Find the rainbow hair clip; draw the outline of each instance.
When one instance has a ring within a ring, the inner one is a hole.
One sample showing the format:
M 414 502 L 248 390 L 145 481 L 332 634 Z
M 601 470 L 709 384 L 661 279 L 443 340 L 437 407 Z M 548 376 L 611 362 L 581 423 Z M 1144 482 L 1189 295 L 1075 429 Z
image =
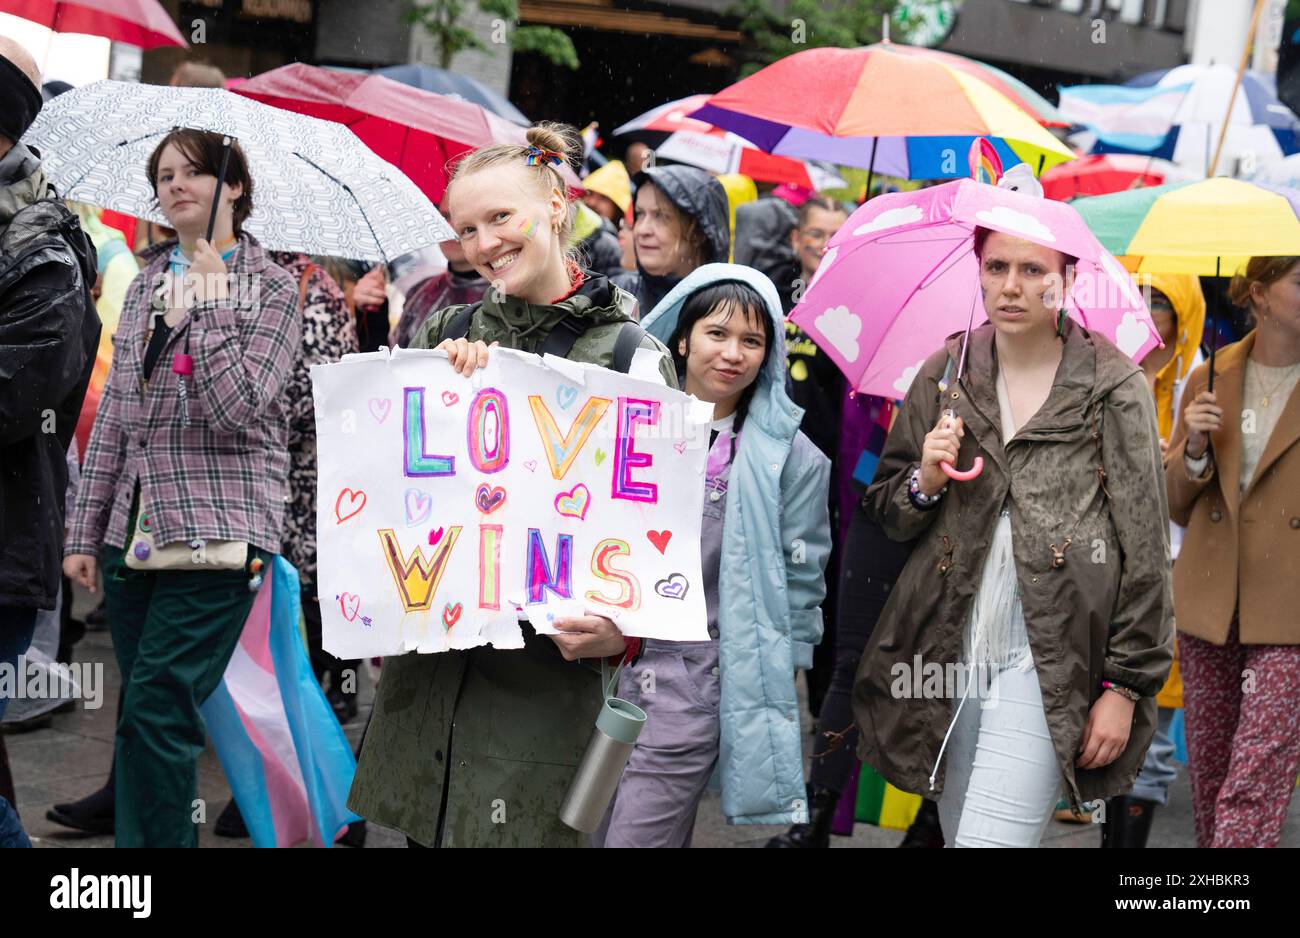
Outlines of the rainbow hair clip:
M 564 156 L 559 152 L 536 146 L 529 146 L 524 149 L 527 166 L 535 166 L 544 162 L 556 167 L 564 161 Z

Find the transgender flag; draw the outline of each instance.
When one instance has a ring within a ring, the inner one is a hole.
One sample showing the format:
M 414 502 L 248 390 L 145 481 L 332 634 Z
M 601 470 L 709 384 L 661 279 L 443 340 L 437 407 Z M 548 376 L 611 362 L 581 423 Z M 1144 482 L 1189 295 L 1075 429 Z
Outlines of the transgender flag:
M 315 846 L 331 845 L 348 824 L 359 819 L 344 804 L 357 766 L 352 750 L 312 672 L 299 628 L 300 596 L 298 574 L 292 565 L 278 555 L 272 561 L 221 683 L 200 709 L 255 847 L 290 847 L 305 842 Z
M 1084 85 L 1059 88 L 1061 113 L 1072 123 L 1082 125 L 1097 135 L 1100 146 L 1093 148 L 1093 152 L 1134 152 L 1171 159 L 1177 136 L 1170 136 L 1178 121 L 1180 111 L 1191 87 L 1190 83 L 1172 86 L 1135 87 L 1111 85 Z

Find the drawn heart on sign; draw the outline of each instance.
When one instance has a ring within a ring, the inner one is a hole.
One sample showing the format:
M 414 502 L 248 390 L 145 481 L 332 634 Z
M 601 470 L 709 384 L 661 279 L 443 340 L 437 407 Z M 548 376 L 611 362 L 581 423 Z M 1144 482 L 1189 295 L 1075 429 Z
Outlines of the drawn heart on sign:
M 457 623 L 462 614 L 463 608 L 461 603 L 452 604 L 447 603 L 443 611 L 442 618 L 446 629 L 449 630 Z
M 441 399 L 445 406 L 450 407 L 459 402 L 459 396 L 457 393 L 450 391 L 444 391 L 441 395 Z
M 430 546 L 435 546 L 442 537 L 444 532 L 444 528 L 440 527 L 436 529 L 430 530 L 428 537 L 428 542 Z
M 383 423 L 389 414 L 391 407 L 391 400 L 387 399 L 371 398 L 368 403 L 370 411 L 375 418 L 379 423 Z
M 432 500 L 431 496 L 417 489 L 411 488 L 405 491 L 405 509 L 407 526 L 415 526 L 427 520 L 431 513 L 432 507 Z
M 603 450 L 598 448 L 595 452 L 594 456 L 596 465 L 601 465 L 605 459 L 607 455 Z
M 566 409 L 573 404 L 576 399 L 578 392 L 577 388 L 562 385 L 557 388 L 556 395 L 557 402 L 562 410 Z
M 554 502 L 556 510 L 562 515 L 568 517 L 574 517 L 584 521 L 590 504 L 590 493 L 585 484 L 579 483 L 571 491 L 557 495 Z
M 685 451 L 688 445 L 688 441 L 684 440 L 674 444 L 674 447 L 679 454 L 684 454 Z
M 500 508 L 507 498 L 507 491 L 501 487 L 492 487 L 485 483 L 479 485 L 476 492 L 475 502 L 480 511 L 485 514 L 489 514 Z
M 655 583 L 655 592 L 659 595 L 671 599 L 684 600 L 689 588 L 689 584 L 685 576 L 679 573 L 673 573 L 668 577 Z
M 359 609 L 360 599 L 357 595 L 345 592 L 339 596 L 339 602 L 342 613 L 348 622 L 352 622 L 356 620 Z
M 336 523 L 340 524 L 361 512 L 365 506 L 367 498 L 363 491 L 350 489 L 345 487 L 340 492 L 335 505 Z M 342 505 L 344 498 L 348 499 L 350 510 L 344 513 Z
M 667 546 L 673 535 L 671 531 L 666 530 L 662 531 L 646 531 L 647 537 L 660 553 L 664 554 Z
M 528 460 L 523 463 L 525 469 L 527 469 L 530 473 L 535 471 L 538 464 L 536 460 Z

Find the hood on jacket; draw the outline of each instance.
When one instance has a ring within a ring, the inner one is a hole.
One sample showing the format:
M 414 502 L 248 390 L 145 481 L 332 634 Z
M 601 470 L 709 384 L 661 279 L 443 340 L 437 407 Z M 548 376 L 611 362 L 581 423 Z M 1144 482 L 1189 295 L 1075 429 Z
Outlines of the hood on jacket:
M 699 267 L 676 285 L 641 321 L 642 328 L 667 345 L 675 332 L 684 303 L 694 294 L 702 289 L 726 282 L 738 282 L 750 287 L 762 298 L 766 311 L 773 323 L 773 346 L 768 352 L 764 366 L 756 380 L 757 385 L 747 421 L 757 420 L 772 434 L 783 439 L 792 438 L 803 416 L 803 410 L 790 399 L 785 390 L 786 359 L 784 318 L 779 296 L 770 278 L 752 268 L 736 264 L 714 263 Z
M 0 161 L 0 228 L 8 226 L 16 214 L 24 208 L 51 195 L 50 187 L 43 174 L 39 158 L 35 153 L 22 143 L 16 143 Z
M 617 160 L 613 160 L 587 174 L 582 181 L 583 189 L 605 196 L 615 203 L 625 216 L 632 212 L 632 193 L 631 182 L 624 164 Z
M 705 236 L 707 247 L 705 263 L 726 262 L 730 256 L 730 215 L 726 191 L 717 179 L 701 169 L 683 165 L 650 167 L 638 173 L 633 181 L 639 187 L 648 181 L 653 183 L 680 212 L 694 219 Z
M 1166 440 L 1170 439 L 1175 421 L 1173 411 L 1175 386 L 1187 376 L 1195 364 L 1204 328 L 1206 309 L 1206 301 L 1198 277 L 1190 274 L 1151 273 L 1151 287 L 1167 295 L 1173 307 L 1176 325 L 1176 353 L 1157 373 L 1155 387 L 1158 420 L 1161 437 Z

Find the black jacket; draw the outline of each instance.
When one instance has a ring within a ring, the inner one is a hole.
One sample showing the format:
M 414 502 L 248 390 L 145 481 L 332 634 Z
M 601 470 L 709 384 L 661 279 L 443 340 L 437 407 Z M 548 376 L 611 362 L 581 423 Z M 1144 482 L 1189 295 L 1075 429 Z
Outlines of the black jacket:
M 792 298 L 794 282 L 800 275 L 800 266 L 789 236 L 797 224 L 797 213 L 791 205 L 779 197 L 769 196 L 736 207 L 733 263 L 752 267 L 767 275 L 777 288 L 784 309 L 788 311 L 793 306 Z
M 582 241 L 579 247 L 583 254 L 583 260 L 580 266 L 608 277 L 615 277 L 623 273 L 622 262 L 622 250 L 617 229 L 610 220 L 602 218 L 601 225 Z
M 728 262 L 730 255 L 730 222 L 727 195 L 721 183 L 701 169 L 683 165 L 654 166 L 637 174 L 633 181 L 638 187 L 647 181 L 654 183 L 679 211 L 695 219 L 705 236 L 708 247 L 703 263 Z M 615 284 L 637 297 L 641 317 L 647 316 L 654 307 L 682 278 L 674 276 L 652 276 L 642 269 L 638 258 L 637 272 L 626 272 L 614 278 Z
M 0 162 L 0 605 L 51 610 L 60 589 L 67 477 L 66 452 L 72 438 L 94 363 L 101 326 L 90 291 L 96 276 L 95 251 L 77 220 L 44 180 L 36 153 L 19 143 Z

